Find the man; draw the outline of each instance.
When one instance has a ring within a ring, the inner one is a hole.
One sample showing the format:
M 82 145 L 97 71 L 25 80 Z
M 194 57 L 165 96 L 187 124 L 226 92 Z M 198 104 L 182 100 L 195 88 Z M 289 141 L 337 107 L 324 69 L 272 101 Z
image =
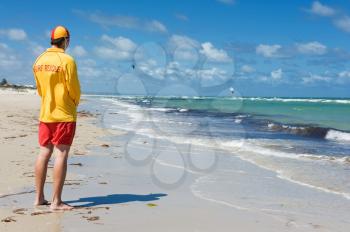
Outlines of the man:
M 63 202 L 61 198 L 64 183 L 66 175 L 68 154 L 75 134 L 77 114 L 77 109 L 80 99 L 80 86 L 77 74 L 77 70 L 75 62 L 73 58 L 65 53 L 65 51 L 69 45 L 70 37 L 69 32 L 64 26 L 58 26 L 52 30 L 51 37 L 51 47 L 39 56 L 33 66 L 33 70 L 38 93 L 41 98 L 41 107 L 39 121 L 39 135 L 40 153 L 37 158 L 35 166 L 35 174 L 36 196 L 34 205 L 45 205 L 49 204 L 44 195 L 44 186 L 46 178 L 47 168 L 48 162 L 53 152 L 54 146 L 57 150 L 57 154 L 55 160 L 53 174 L 54 183 L 53 186 L 53 196 L 50 208 L 53 210 L 71 210 L 73 207 Z

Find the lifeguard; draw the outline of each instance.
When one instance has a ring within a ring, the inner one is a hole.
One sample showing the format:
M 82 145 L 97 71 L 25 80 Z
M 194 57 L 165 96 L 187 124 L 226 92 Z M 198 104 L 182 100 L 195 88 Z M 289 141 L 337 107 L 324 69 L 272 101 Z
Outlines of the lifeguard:
M 61 198 L 64 183 L 66 175 L 68 154 L 75 134 L 77 115 L 77 109 L 80 99 L 80 86 L 78 77 L 76 64 L 73 58 L 65 53 L 65 51 L 69 45 L 70 37 L 69 31 L 64 26 L 58 26 L 52 30 L 51 37 L 51 43 L 52 47 L 48 49 L 37 58 L 33 66 L 33 71 L 36 83 L 38 93 L 41 98 L 41 107 L 39 119 L 39 135 L 40 153 L 37 158 L 35 168 L 35 174 L 36 194 L 35 205 L 42 205 L 49 204 L 44 195 L 44 186 L 46 178 L 47 166 L 55 146 L 58 152 L 55 161 L 53 173 L 54 181 L 52 202 L 50 208 L 53 210 L 71 210 L 73 207 L 63 202 Z

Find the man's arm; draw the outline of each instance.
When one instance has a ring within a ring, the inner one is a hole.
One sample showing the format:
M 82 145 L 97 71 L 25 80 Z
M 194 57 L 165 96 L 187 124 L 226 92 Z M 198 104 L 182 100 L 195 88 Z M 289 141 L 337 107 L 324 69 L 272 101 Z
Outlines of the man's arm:
M 33 72 L 36 84 L 38 94 L 41 98 L 42 95 L 41 88 L 38 80 L 36 76 L 34 70 Z
M 77 107 L 80 101 L 80 97 L 81 93 L 79 80 L 78 77 L 77 68 L 76 64 L 74 60 L 71 61 L 67 63 L 66 72 L 66 80 L 67 88 L 69 92 L 70 97 L 71 97 L 76 105 Z

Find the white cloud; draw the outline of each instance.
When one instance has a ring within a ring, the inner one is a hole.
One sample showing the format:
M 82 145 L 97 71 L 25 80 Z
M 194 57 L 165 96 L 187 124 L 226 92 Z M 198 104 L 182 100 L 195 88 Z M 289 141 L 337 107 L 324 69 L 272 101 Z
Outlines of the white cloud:
M 32 43 L 30 47 L 31 49 L 32 54 L 36 56 L 38 56 L 45 51 L 45 48 L 42 46 L 38 44 L 34 43 Z
M 106 47 L 97 47 L 95 50 L 96 54 L 101 58 L 106 59 L 113 59 L 121 61 L 124 60 L 129 60 L 132 58 L 130 53 L 128 51 L 124 51 L 118 50 L 114 48 Z
M 204 55 L 208 58 L 209 61 L 218 62 L 229 62 L 233 60 L 228 56 L 228 55 L 226 51 L 222 49 L 218 49 L 213 46 L 210 42 L 204 42 L 206 43 L 202 43 L 200 53 Z
M 172 52 L 175 52 L 178 58 L 181 54 L 184 59 L 191 59 L 198 58 L 198 55 L 201 54 L 205 56 L 209 61 L 216 62 L 228 62 L 232 61 L 231 57 L 229 56 L 225 50 L 221 49 L 215 48 L 211 42 L 206 42 L 201 44 L 197 41 L 189 37 L 181 35 L 172 35 L 169 40 L 167 44 L 168 49 Z M 198 53 L 200 54 L 193 54 Z
M 167 32 L 167 29 L 165 25 L 157 20 L 152 19 L 152 20 L 141 19 L 136 17 L 123 15 L 107 15 L 100 13 L 91 13 L 79 10 L 73 10 L 74 13 L 88 19 L 89 20 L 102 26 L 103 27 L 108 27 L 112 26 L 131 29 L 144 30 L 154 32 L 158 32 L 163 33 Z
M 202 79 L 203 80 L 218 80 L 216 79 L 224 80 L 228 78 L 227 72 L 225 70 L 215 67 L 211 67 L 211 68 L 200 70 L 197 73 L 198 77 Z
M 296 44 L 297 51 L 303 54 L 318 55 L 322 55 L 326 53 L 327 53 L 327 47 L 319 42 L 315 41 L 307 43 L 302 43 Z
M 190 79 L 195 80 L 195 79 L 203 81 L 215 82 L 219 82 L 226 79 L 230 77 L 227 71 L 221 68 L 216 66 L 204 68 L 198 70 L 191 68 L 182 68 L 180 63 L 176 61 L 171 61 L 168 65 L 164 67 L 160 65 L 156 60 L 148 59 L 138 64 L 138 69 L 145 74 L 153 78 L 162 80 L 162 79 L 166 78 L 170 80 L 177 80 L 175 81 Z
M 145 24 L 148 31 L 159 32 L 166 33 L 167 31 L 167 29 L 165 25 L 160 22 L 156 20 L 151 20 L 153 21 L 148 22 Z
M 7 39 L 13 40 L 18 40 L 16 41 L 25 40 L 27 39 L 27 35 L 25 31 L 22 29 L 12 28 L 10 29 L 0 29 L 0 35 L 4 35 L 5 36 L 9 38 Z
M 78 45 L 76 46 L 69 51 L 69 53 L 73 56 L 79 57 L 83 57 L 87 55 L 87 52 L 83 46 Z
M 9 29 L 8 32 L 8 37 L 13 40 L 23 40 L 27 39 L 27 35 L 25 31 L 21 29 Z
M 89 19 L 93 22 L 100 24 L 100 25 L 105 27 L 108 26 L 115 26 L 125 28 L 137 28 L 138 26 L 138 19 L 134 17 L 128 16 L 117 15 L 113 16 L 107 16 L 105 15 L 92 13 L 92 14 L 89 15 Z
M 165 75 L 168 70 L 157 62 L 156 60 L 152 59 L 148 59 L 138 63 L 138 68 L 144 73 L 149 76 L 153 78 L 160 79 L 164 79 Z M 171 74 L 169 68 L 169 73 L 167 74 Z
M 172 55 L 173 60 L 166 65 L 159 61 L 160 57 L 149 59 L 145 59 L 137 65 L 138 69 L 149 76 L 158 79 L 168 78 L 169 80 L 190 79 L 197 79 L 216 82 L 225 79 L 231 76 L 224 67 L 231 59 L 224 50 L 216 48 L 209 42 L 201 44 L 197 41 L 189 37 L 181 35 L 172 35 L 169 39 L 166 45 L 167 49 Z M 206 66 L 202 67 L 198 70 L 193 68 L 200 56 L 204 56 L 208 58 L 208 62 Z
M 96 61 L 93 59 L 82 59 L 78 60 L 78 61 L 80 65 L 93 67 L 97 65 Z
M 333 85 L 338 84 L 338 85 L 342 85 L 350 82 L 350 72 L 349 70 L 345 70 L 338 73 L 332 73 L 328 71 L 327 71 L 322 74 L 317 74 L 309 73 L 309 75 L 305 77 L 302 78 L 302 84 L 306 84 L 304 85 L 310 84 L 325 83 Z
M 235 3 L 235 0 L 216 0 L 219 2 L 226 4 L 231 5 Z
M 117 37 L 114 38 L 107 35 L 102 35 L 101 40 L 104 41 L 108 42 L 112 44 L 117 48 L 121 50 L 130 51 L 134 51 L 136 48 L 136 44 L 131 40 L 127 38 L 121 36 Z
M 335 26 L 344 31 L 350 33 L 350 17 L 348 16 L 344 16 L 340 18 L 335 20 L 334 22 Z
M 261 55 L 268 58 L 278 57 L 280 56 L 279 52 L 282 47 L 281 45 L 269 45 L 261 44 L 256 47 L 256 54 Z
M 79 71 L 79 75 L 84 77 L 85 78 L 94 78 L 102 76 L 103 73 L 101 69 L 96 67 L 96 63 L 94 60 L 88 59 L 84 59 L 82 60 L 78 60 Z
M 318 1 L 314 1 L 311 7 L 312 8 L 307 11 L 316 15 L 330 17 L 332 20 L 334 25 L 339 29 L 345 32 L 350 33 L 350 18 L 348 15 L 338 16 L 339 12 L 335 10 L 335 9 L 323 4 Z
M 78 63 L 79 69 L 79 75 L 85 78 L 92 78 L 103 77 L 103 73 L 101 69 L 100 68 L 84 65 L 79 65 Z
M 176 13 L 175 16 L 177 19 L 184 21 L 188 21 L 188 17 L 185 15 L 180 13 Z
M 168 47 L 172 50 L 173 50 L 179 47 L 184 48 L 199 48 L 200 46 L 199 42 L 189 37 L 181 35 L 172 35 L 169 40 L 168 43 Z
M 105 81 L 112 78 L 112 79 L 116 77 L 116 76 L 120 76 L 120 71 L 112 67 L 104 66 L 98 66 L 95 60 L 91 59 L 80 59 L 76 61 L 78 62 L 79 75 L 84 78 L 81 80 L 86 80 L 88 79 L 96 81 L 96 78 L 101 81 Z
M 192 48 L 191 48 L 180 47 L 176 49 L 173 54 L 173 59 L 177 61 L 188 62 L 192 61 L 191 63 L 198 61 L 199 57 L 199 55 L 196 49 Z
M 17 62 L 17 58 L 16 56 L 11 50 L 8 46 L 7 44 L 1 43 L 0 44 L 0 66 L 2 69 L 6 69 L 6 70 L 11 68 L 15 66 L 16 66 Z
M 33 79 L 31 71 L 30 73 L 32 63 L 33 61 L 31 56 L 31 59 L 29 63 L 27 59 L 26 61 L 22 59 L 23 54 L 27 54 L 24 52 L 18 53 L 7 45 L 8 44 L 2 43 L 0 41 L 0 76 L 1 78 L 5 78 L 11 83 L 19 83 L 17 84 L 26 83 L 32 83 Z
M 98 56 L 102 58 L 109 59 L 115 59 L 120 61 L 133 59 L 132 58 L 132 57 L 137 45 L 131 40 L 127 38 L 119 36 L 114 38 L 107 35 L 102 35 L 101 40 L 106 43 L 104 46 L 99 46 L 95 48 L 95 51 Z
M 252 66 L 248 65 L 243 65 L 241 68 L 241 72 L 246 73 L 250 73 L 255 72 L 255 70 Z
M 276 70 L 274 70 L 270 73 L 272 74 L 270 74 L 272 79 L 275 80 L 280 80 L 282 78 L 283 74 L 283 72 L 281 68 L 280 68 Z
M 350 71 L 343 71 L 339 73 L 338 76 L 340 78 L 350 78 Z
M 311 84 L 317 82 L 327 82 L 331 81 L 331 78 L 327 76 L 317 75 L 319 74 L 314 74 L 310 73 L 308 77 L 303 77 L 302 80 L 303 84 Z
M 269 75 L 263 75 L 258 77 L 257 81 L 261 82 L 276 83 L 276 82 L 278 83 L 282 81 L 283 77 L 283 70 L 280 68 L 272 71 L 271 71 Z
M 327 17 L 332 16 L 337 12 L 334 9 L 328 6 L 323 4 L 318 1 L 314 1 L 312 4 L 311 9 L 308 11 L 310 12 L 317 15 L 321 16 L 325 16 Z
M 172 35 L 168 41 L 167 43 L 167 47 L 174 57 L 174 59 L 178 60 L 194 61 L 198 59 L 199 55 L 200 43 L 193 39 L 189 37 L 181 35 Z

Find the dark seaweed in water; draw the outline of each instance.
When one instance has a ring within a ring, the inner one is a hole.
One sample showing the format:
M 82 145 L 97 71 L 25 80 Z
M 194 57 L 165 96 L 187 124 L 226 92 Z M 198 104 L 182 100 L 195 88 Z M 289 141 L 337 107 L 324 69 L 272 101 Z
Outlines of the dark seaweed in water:
M 319 138 L 325 138 L 329 130 L 328 128 L 314 127 L 308 127 L 304 128 L 297 128 L 296 130 L 296 134 L 302 135 L 305 136 L 309 136 Z
M 270 130 L 276 131 L 280 131 L 289 133 L 303 136 L 307 137 L 320 138 L 325 138 L 330 128 L 326 128 L 314 126 L 292 126 L 282 125 L 274 123 L 270 123 L 268 127 L 269 127 Z

